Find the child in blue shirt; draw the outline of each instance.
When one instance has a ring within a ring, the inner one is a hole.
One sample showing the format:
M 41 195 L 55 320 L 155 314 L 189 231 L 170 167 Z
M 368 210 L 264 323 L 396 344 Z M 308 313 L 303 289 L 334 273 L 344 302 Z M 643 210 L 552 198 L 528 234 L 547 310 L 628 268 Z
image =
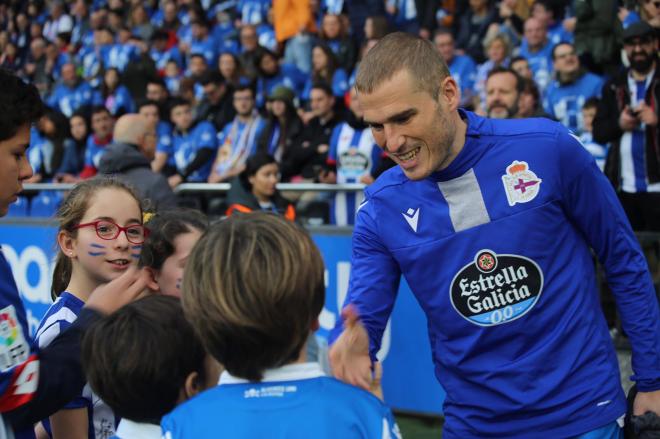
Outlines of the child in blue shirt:
M 183 311 L 212 356 L 227 369 L 221 376 L 219 385 L 180 405 L 161 421 L 165 438 L 213 438 L 223 436 L 237 439 L 261 437 L 276 438 L 398 438 L 400 434 L 389 409 L 373 394 L 325 376 L 319 364 L 306 362 L 305 345 L 310 333 L 318 329 L 318 316 L 324 304 L 324 267 L 320 253 L 307 233 L 298 225 L 280 216 L 268 213 L 256 212 L 247 215 L 235 215 L 211 227 L 194 248 L 187 262 L 183 284 Z

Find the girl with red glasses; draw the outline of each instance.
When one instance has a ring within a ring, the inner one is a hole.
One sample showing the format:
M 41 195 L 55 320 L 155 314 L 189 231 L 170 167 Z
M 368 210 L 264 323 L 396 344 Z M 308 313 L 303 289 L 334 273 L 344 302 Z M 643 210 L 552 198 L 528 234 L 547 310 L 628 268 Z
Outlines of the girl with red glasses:
M 43 318 L 38 328 L 35 341 L 42 348 L 48 345 L 61 332 L 75 321 L 88 297 L 95 288 L 116 278 L 137 263 L 142 245 L 149 232 L 143 225 L 143 212 L 140 199 L 131 188 L 116 180 L 108 178 L 95 178 L 80 183 L 71 191 L 62 204 L 57 214 L 59 225 L 57 240 L 59 248 L 54 271 L 51 291 L 55 301 Z M 110 408 L 91 392 L 88 385 L 81 394 L 49 418 L 42 422 L 44 428 L 53 439 L 65 438 L 69 439 L 109 437 L 114 434 L 116 423 L 115 417 Z

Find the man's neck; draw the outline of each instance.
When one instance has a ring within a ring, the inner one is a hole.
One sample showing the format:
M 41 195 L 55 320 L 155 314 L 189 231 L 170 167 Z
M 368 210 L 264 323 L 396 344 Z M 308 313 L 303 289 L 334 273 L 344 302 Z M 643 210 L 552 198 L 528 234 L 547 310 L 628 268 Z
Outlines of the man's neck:
M 239 122 L 244 123 L 249 123 L 253 118 L 252 113 L 250 113 L 246 115 L 237 115 Z
M 452 144 L 449 146 L 449 150 L 445 159 L 440 165 L 437 170 L 442 170 L 447 168 L 459 154 L 464 146 L 466 140 L 467 124 L 461 117 L 457 110 L 450 117 L 456 117 L 456 130 Z
M 531 46 L 533 45 L 529 45 L 529 51 L 532 53 L 536 53 L 540 51 L 547 43 L 547 40 L 544 40 L 537 45 Z

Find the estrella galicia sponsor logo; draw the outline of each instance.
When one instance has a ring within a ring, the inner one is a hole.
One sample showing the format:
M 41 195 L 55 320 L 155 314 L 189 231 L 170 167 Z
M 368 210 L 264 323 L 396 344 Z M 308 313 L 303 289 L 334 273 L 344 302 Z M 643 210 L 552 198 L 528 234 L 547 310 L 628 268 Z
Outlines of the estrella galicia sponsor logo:
M 484 249 L 477 252 L 474 261 L 466 265 L 455 275 L 450 287 L 450 296 L 453 307 L 463 317 L 476 325 L 485 326 L 492 326 L 511 321 L 522 316 L 532 309 L 540 297 L 543 287 L 543 274 L 539 266 L 532 260 L 523 256 L 510 254 L 497 254 L 490 250 Z

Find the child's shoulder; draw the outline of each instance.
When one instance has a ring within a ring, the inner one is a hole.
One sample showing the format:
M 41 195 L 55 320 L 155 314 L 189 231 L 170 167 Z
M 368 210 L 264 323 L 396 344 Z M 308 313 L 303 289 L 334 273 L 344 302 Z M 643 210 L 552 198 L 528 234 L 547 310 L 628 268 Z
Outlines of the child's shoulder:
M 35 339 L 41 347 L 47 346 L 56 336 L 75 321 L 80 313 L 84 304 L 82 300 L 72 294 L 65 291 L 58 298 L 49 308 L 43 317 L 37 329 Z

